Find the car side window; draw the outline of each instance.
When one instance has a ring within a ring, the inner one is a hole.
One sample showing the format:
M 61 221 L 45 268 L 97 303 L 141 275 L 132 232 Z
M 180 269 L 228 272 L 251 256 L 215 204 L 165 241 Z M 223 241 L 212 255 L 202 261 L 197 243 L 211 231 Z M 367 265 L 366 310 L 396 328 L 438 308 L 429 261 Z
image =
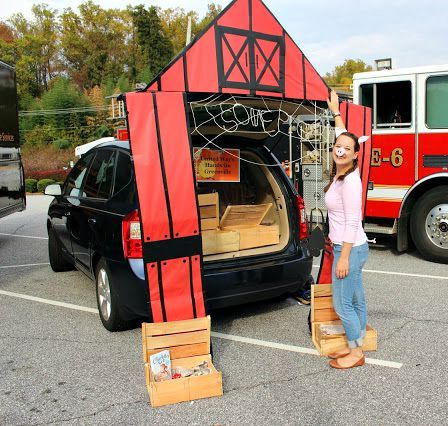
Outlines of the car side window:
M 102 199 L 108 199 L 112 188 L 114 170 L 116 159 L 116 152 L 109 150 L 98 150 L 96 155 L 88 172 L 84 185 L 82 189 L 83 193 L 83 197 Z
M 68 176 L 65 185 L 63 192 L 63 196 L 79 197 L 82 184 L 89 165 L 93 157 L 93 154 L 88 154 L 83 157 L 77 162 Z
M 122 189 L 129 184 L 132 177 L 132 166 L 130 156 L 122 152 L 119 152 L 118 157 L 114 186 L 113 192 L 115 196 L 118 192 Z

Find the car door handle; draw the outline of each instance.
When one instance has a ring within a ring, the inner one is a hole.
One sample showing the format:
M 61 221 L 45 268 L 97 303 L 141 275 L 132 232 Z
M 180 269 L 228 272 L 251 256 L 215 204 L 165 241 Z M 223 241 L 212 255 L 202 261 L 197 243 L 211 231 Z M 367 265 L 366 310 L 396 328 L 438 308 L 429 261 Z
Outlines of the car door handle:
M 88 221 L 88 223 L 93 225 L 96 224 L 96 219 L 92 218 L 89 218 Z

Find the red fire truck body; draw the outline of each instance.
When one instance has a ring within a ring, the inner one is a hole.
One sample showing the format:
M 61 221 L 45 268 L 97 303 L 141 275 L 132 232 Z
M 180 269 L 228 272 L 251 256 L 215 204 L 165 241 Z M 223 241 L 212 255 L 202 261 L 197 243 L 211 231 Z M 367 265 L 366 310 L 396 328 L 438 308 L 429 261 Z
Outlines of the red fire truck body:
M 373 233 L 397 234 L 397 249 L 404 252 L 412 241 L 423 256 L 429 260 L 448 263 L 448 65 L 357 73 L 353 77 L 354 103 L 371 107 L 373 111 L 372 123 L 373 129 L 371 166 L 368 196 L 366 207 L 366 231 Z

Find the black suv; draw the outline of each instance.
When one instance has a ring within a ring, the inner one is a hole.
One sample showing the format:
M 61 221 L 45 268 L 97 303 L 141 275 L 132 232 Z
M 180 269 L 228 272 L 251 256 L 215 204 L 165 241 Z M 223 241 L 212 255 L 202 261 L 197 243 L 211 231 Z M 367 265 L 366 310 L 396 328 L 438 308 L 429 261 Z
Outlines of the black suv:
M 76 164 L 61 187 L 57 185 L 49 185 L 44 193 L 55 197 L 49 206 L 47 223 L 50 265 L 55 272 L 77 268 L 95 281 L 98 306 L 101 320 L 109 331 L 124 329 L 132 319 L 151 321 L 148 290 L 144 274 L 135 182 L 129 143 L 116 141 L 102 144 L 88 151 Z M 254 204 L 268 202 L 274 204 L 268 220 L 279 225 L 280 233 L 279 244 L 272 246 L 218 255 L 204 256 L 203 282 L 207 309 L 212 309 L 262 300 L 302 289 L 310 277 L 312 265 L 312 258 L 304 244 L 306 236 L 306 226 L 303 202 L 281 167 L 266 167 L 259 164 L 276 162 L 275 157 L 264 147 L 255 147 L 241 151 L 241 183 L 197 183 L 197 193 L 219 192 L 221 212 L 228 204 Z

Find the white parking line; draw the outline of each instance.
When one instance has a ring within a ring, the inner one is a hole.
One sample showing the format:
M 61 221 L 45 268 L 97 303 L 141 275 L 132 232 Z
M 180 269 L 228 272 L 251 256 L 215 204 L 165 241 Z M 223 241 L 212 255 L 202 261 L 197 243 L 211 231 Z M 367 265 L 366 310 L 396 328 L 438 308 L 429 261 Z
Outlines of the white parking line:
M 45 263 L 38 263 L 28 264 L 14 265 L 0 266 L 0 269 L 15 268 L 25 267 L 32 266 L 36 266 L 49 265 L 51 264 L 47 262 Z
M 272 348 L 287 351 L 306 354 L 315 355 L 319 355 L 318 351 L 314 349 L 307 348 L 291 345 L 274 342 L 266 341 L 250 338 L 239 336 L 231 335 L 215 332 L 211 332 L 212 336 L 217 338 L 239 342 L 260 346 Z M 399 369 L 404 365 L 401 363 L 371 358 L 366 358 L 365 361 L 369 364 L 382 366 L 392 368 Z
M 20 238 L 24 238 L 37 239 L 48 240 L 48 237 L 29 236 L 25 235 L 12 234 L 4 233 L 0 233 L 0 235 L 16 237 Z
M 90 308 L 82 306 L 51 300 L 37 297 L 18 293 L 0 290 L 0 295 L 8 296 L 37 302 L 65 308 L 98 314 L 98 309 Z
M 299 353 L 314 355 L 319 355 L 315 349 L 308 348 L 290 345 L 267 341 L 216 332 L 210 332 L 213 337 L 227 340 L 249 344 L 282 350 Z M 78 305 L 55 301 L 18 293 L 0 290 L 0 295 L 8 296 L 56 306 L 76 310 L 97 314 L 98 314 L 98 310 L 95 308 L 90 308 Z M 366 358 L 366 363 L 397 369 L 401 368 L 403 364 L 401 363 L 370 358 Z
M 372 270 L 367 269 L 363 269 L 363 272 L 390 275 L 394 275 L 411 277 L 426 278 L 435 279 L 448 280 L 448 276 L 442 276 L 426 275 L 422 274 L 406 273 L 392 271 Z M 319 265 L 313 265 L 313 268 L 318 268 L 321 266 Z

